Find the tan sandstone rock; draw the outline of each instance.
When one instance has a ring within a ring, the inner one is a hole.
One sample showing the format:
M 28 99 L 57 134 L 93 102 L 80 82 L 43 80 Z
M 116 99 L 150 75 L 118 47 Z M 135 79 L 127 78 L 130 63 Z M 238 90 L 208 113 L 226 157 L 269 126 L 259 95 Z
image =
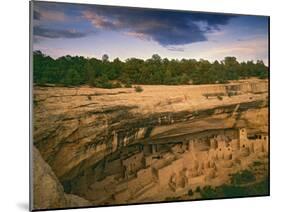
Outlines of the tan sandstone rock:
M 77 196 L 64 193 L 63 187 L 62 186 L 49 165 L 44 161 L 39 152 L 36 148 L 33 148 L 33 205 L 33 209 L 45 209 L 69 207 L 75 207 L 88 206 L 92 204 L 84 199 Z

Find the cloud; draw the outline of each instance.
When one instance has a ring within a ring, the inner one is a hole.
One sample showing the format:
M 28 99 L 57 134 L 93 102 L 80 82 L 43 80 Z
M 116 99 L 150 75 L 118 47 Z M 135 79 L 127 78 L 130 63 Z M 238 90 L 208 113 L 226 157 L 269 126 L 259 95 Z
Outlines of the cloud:
M 138 39 L 145 40 L 150 40 L 150 37 L 143 33 L 133 32 L 126 32 L 123 34 L 127 35 L 138 38 Z
M 139 39 L 152 41 L 156 42 L 165 47 L 189 44 L 197 42 L 208 41 L 208 34 L 220 32 L 223 25 L 228 24 L 229 20 L 236 16 L 230 15 L 193 12 L 148 9 L 138 8 L 118 7 L 95 5 L 79 5 L 52 3 L 43 3 L 41 2 L 36 4 L 34 15 L 37 25 L 34 31 L 39 36 L 51 38 L 73 38 L 85 36 L 87 34 L 81 32 L 83 28 L 91 27 L 93 31 L 108 30 L 120 31 L 122 33 Z M 71 28 L 79 29 L 80 32 L 64 29 Z
M 66 21 L 69 17 L 68 17 L 63 13 L 65 12 L 54 10 L 50 10 L 50 9 L 48 10 L 34 10 L 34 19 L 36 20 L 45 21 L 62 22 Z
M 210 55 L 214 58 L 222 58 L 229 55 L 230 56 L 235 56 L 240 61 L 244 61 L 256 59 L 256 60 L 261 59 L 267 64 L 267 59 L 268 55 L 267 51 L 268 47 L 268 41 L 266 37 L 250 37 L 252 38 L 239 39 L 239 41 L 234 41 L 230 43 L 223 43 L 212 48 L 206 49 L 206 51 L 201 53 L 202 56 L 206 55 Z
M 79 38 L 84 37 L 89 33 L 80 32 L 75 30 L 61 29 L 54 29 L 38 26 L 34 26 L 34 36 L 38 37 L 37 36 L 45 38 Z
M 66 20 L 67 19 L 66 15 L 62 12 L 58 11 L 43 11 L 45 12 L 41 12 L 41 19 L 43 19 L 49 21 L 53 21 L 62 22 Z
M 113 29 L 118 24 L 113 22 L 115 21 L 110 20 L 106 20 L 108 19 L 104 16 L 101 16 L 97 14 L 93 13 L 89 11 L 84 11 L 83 14 L 84 18 L 88 19 L 96 28 L 109 28 Z
M 41 16 L 40 12 L 39 12 L 35 10 L 34 9 L 34 14 L 33 15 L 35 20 L 40 20 Z
M 167 49 L 171 51 L 173 51 L 184 52 L 184 48 L 172 46 L 167 48 Z
M 33 40 L 34 43 L 37 44 L 41 42 L 41 41 L 45 39 L 39 36 L 34 35 Z
M 154 40 L 163 46 L 188 44 L 198 42 L 207 41 L 207 33 L 213 33 L 221 31 L 221 26 L 228 24 L 229 20 L 236 16 L 218 14 L 198 13 L 179 11 L 151 10 L 149 9 L 133 8 L 100 6 L 94 5 L 96 6 L 90 6 L 82 12 L 84 18 L 91 22 L 94 27 L 98 29 L 109 30 L 116 30 L 125 31 L 127 35 L 129 35 L 143 39 Z

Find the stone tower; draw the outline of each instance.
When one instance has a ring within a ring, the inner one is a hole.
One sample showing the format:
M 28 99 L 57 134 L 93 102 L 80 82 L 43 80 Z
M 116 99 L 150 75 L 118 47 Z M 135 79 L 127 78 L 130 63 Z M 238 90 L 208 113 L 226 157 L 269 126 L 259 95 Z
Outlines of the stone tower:
M 194 151 L 194 140 L 190 140 L 189 143 L 189 151 Z
M 217 143 L 216 139 L 212 138 L 210 140 L 210 148 L 212 149 L 216 149 L 217 147 Z
M 246 128 L 243 128 L 239 129 L 239 146 L 240 148 L 244 148 L 247 147 L 248 141 L 247 143 L 248 139 L 247 136 L 247 132 Z

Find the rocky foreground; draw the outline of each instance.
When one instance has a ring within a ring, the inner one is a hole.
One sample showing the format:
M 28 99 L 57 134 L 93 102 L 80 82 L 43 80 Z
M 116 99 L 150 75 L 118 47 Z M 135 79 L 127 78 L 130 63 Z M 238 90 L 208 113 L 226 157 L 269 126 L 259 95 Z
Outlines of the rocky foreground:
M 35 206 L 52 207 L 73 207 L 77 206 L 65 193 L 61 185 L 74 179 L 90 167 L 96 164 L 107 156 L 126 146 L 138 143 L 150 142 L 159 143 L 167 141 L 171 142 L 190 134 L 212 130 L 246 127 L 250 131 L 268 133 L 268 80 L 246 80 L 226 84 L 204 85 L 170 86 L 142 86 L 143 92 L 136 92 L 134 88 L 104 89 L 85 87 L 68 88 L 64 87 L 34 87 L 34 105 L 33 109 L 34 133 L 34 146 L 40 151 L 34 150 L 35 163 L 34 168 L 34 173 L 48 172 L 47 179 L 50 183 L 44 185 L 56 191 L 51 191 L 55 196 L 55 200 L 47 200 L 54 197 L 34 199 Z M 39 177 L 35 175 L 34 188 L 34 196 L 41 192 L 42 180 L 35 180 Z M 81 200 L 79 206 L 88 204 L 87 200 Z
M 69 207 L 76 207 L 91 206 L 90 202 L 78 196 L 70 194 L 66 194 L 61 184 L 54 173 L 50 167 L 42 158 L 40 154 L 35 147 L 33 150 L 33 179 L 34 185 L 33 190 L 34 194 L 33 205 L 34 209 L 62 208 Z

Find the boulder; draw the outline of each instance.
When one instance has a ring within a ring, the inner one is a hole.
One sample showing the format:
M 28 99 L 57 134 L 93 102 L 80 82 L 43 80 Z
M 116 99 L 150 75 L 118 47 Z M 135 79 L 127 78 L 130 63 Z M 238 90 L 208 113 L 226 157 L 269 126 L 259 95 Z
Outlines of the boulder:
M 84 199 L 77 196 L 65 193 L 63 187 L 49 165 L 45 162 L 41 156 L 40 152 L 34 147 L 33 150 L 33 188 L 32 192 L 33 202 L 32 209 L 50 209 L 54 208 L 75 207 L 90 206 L 91 204 L 90 202 Z

